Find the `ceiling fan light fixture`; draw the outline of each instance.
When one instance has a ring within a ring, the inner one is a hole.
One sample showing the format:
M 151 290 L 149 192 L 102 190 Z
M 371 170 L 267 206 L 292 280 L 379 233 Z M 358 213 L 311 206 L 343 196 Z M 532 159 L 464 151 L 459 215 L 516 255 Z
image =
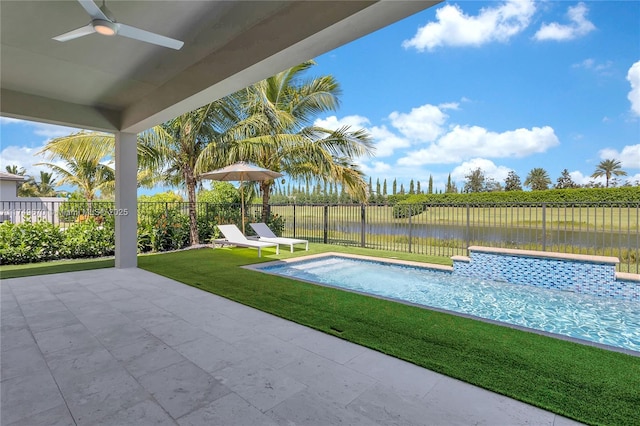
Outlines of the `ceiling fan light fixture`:
M 115 35 L 117 32 L 117 27 L 115 23 L 106 20 L 98 19 L 94 19 L 92 22 L 93 27 L 96 32 L 102 35 L 111 36 Z

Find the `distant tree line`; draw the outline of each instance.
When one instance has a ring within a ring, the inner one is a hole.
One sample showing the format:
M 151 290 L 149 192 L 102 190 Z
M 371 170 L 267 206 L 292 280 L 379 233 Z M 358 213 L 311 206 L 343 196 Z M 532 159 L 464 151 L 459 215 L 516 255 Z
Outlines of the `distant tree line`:
M 543 168 L 533 168 L 526 176 L 524 182 L 514 171 L 510 171 L 504 181 L 500 182 L 487 176 L 481 168 L 470 171 L 465 177 L 464 185 L 459 190 L 449 174 L 444 190 L 435 190 L 433 184 L 433 175 L 429 176 L 427 189 L 422 188 L 420 180 L 411 179 L 407 189 L 403 183 L 398 184 L 397 179 L 393 179 L 389 185 L 385 178 L 382 182 L 377 178 L 375 184 L 370 176 L 368 183 L 368 203 L 392 204 L 411 195 L 448 194 L 466 194 L 490 192 L 505 192 L 522 191 L 525 187 L 533 191 L 562 190 L 567 189 L 590 188 L 629 187 L 640 185 L 638 181 L 633 183 L 627 180 L 622 184 L 617 178 L 628 174 L 621 168 L 620 161 L 609 159 L 600 161 L 591 177 L 596 178 L 605 177 L 605 185 L 591 181 L 585 185 L 580 185 L 573 180 L 568 169 L 564 169 L 554 185 L 547 171 Z M 348 195 L 338 184 L 328 183 L 304 183 L 288 182 L 274 186 L 271 201 L 278 204 L 287 203 L 305 204 L 310 203 L 344 203 L 359 202 Z
M 621 184 L 616 177 L 628 175 L 621 167 L 621 162 L 613 159 L 608 159 L 600 162 L 591 176 L 593 178 L 605 177 L 605 185 L 591 181 L 585 185 L 581 185 L 575 182 L 570 175 L 569 171 L 565 168 L 557 179 L 554 185 L 547 171 L 543 168 L 533 168 L 526 177 L 524 183 L 521 183 L 521 179 L 514 171 L 510 171 L 502 184 L 490 178 L 486 177 L 482 169 L 478 168 L 470 172 L 465 177 L 465 183 L 462 192 L 466 193 L 485 192 L 508 191 L 523 191 L 523 186 L 535 191 L 539 191 L 553 189 L 592 188 L 604 187 L 606 188 L 620 186 L 634 186 L 634 183 L 627 181 Z M 640 182 L 635 182 L 636 187 Z

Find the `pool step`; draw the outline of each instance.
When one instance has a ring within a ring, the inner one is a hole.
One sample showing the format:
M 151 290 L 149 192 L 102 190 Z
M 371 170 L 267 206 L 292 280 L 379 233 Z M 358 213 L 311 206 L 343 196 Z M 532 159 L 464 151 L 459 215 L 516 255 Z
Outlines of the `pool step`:
M 321 260 L 314 262 L 305 263 L 302 265 L 293 265 L 292 268 L 297 269 L 316 274 L 320 274 L 324 273 L 338 270 L 344 267 L 342 262 L 338 259 L 327 259 L 325 260 Z

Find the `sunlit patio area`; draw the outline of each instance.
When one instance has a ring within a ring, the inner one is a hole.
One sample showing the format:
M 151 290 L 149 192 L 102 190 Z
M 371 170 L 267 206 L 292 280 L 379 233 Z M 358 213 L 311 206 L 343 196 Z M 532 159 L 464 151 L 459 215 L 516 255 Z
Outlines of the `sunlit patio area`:
M 3 280 L 2 286 L 2 425 L 171 425 L 225 425 L 432 424 L 526 424 L 569 425 L 574 421 L 436 373 L 143 270 L 135 269 L 107 269 Z

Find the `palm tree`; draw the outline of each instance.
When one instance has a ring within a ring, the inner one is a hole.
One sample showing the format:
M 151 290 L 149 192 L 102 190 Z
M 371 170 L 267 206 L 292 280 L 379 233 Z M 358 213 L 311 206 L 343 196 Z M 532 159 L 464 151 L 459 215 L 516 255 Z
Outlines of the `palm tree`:
M 97 160 L 84 160 L 68 159 L 66 162 L 66 168 L 50 163 L 41 163 L 35 164 L 47 166 L 60 176 L 58 186 L 66 184 L 78 187 L 87 201 L 89 211 L 91 211 L 91 204 L 99 191 L 105 192 L 109 192 L 113 191 L 115 179 L 115 173 L 114 169 L 107 165 L 101 163 Z
M 196 190 L 201 181 L 200 174 L 203 170 L 196 170 L 196 166 L 205 148 L 212 147 L 218 154 L 215 161 L 210 161 L 209 165 L 215 168 L 224 167 L 225 156 L 223 152 L 224 141 L 229 137 L 229 132 L 235 132 L 235 128 L 241 120 L 238 111 L 239 99 L 237 95 L 231 95 L 175 118 L 161 125 L 157 131 L 161 137 L 155 139 L 151 146 L 159 153 L 164 165 L 163 181 L 173 186 L 184 185 L 189 203 L 189 216 L 191 244 L 199 244 L 199 238 L 197 224 L 196 199 Z
M 23 167 L 18 168 L 18 165 L 6 165 L 5 170 L 9 173 L 14 175 L 26 177 L 27 179 L 17 186 L 17 195 L 20 197 L 34 197 L 38 196 L 37 186 L 33 177 L 26 175 L 26 169 Z
M 38 196 L 45 197 L 55 196 L 57 192 L 54 187 L 55 181 L 57 181 L 53 178 L 53 174 L 45 171 L 40 171 L 40 181 L 36 183 L 37 190 Z
M 335 130 L 325 129 L 312 124 L 318 113 L 337 110 L 340 91 L 337 81 L 331 76 L 323 76 L 309 80 L 302 80 L 302 74 L 316 63 L 307 61 L 257 83 L 244 90 L 245 118 L 229 134 L 223 145 L 207 145 L 196 168 L 203 171 L 212 167 L 212 162 L 220 156 L 220 148 L 224 151 L 228 164 L 238 161 L 249 161 L 267 169 L 285 173 L 293 179 L 339 183 L 356 199 L 366 200 L 367 186 L 359 169 L 354 162 L 355 158 L 371 155 L 373 148 L 370 138 L 364 130 L 350 131 L 348 126 Z M 263 206 L 261 220 L 266 221 L 269 216 L 269 201 L 273 180 L 260 182 Z
M 26 169 L 23 167 L 18 168 L 18 166 L 14 164 L 15 165 L 7 165 L 6 164 L 5 169 L 8 173 L 19 176 L 24 176 L 26 173 Z
M 547 190 L 549 186 L 552 182 L 546 170 L 542 168 L 535 168 L 530 171 L 525 180 L 524 185 L 531 188 L 533 190 Z
M 590 177 L 596 178 L 600 177 L 605 176 L 606 180 L 606 186 L 608 189 L 610 179 L 612 176 L 625 176 L 628 174 L 623 170 L 621 168 L 621 162 L 617 160 L 612 159 L 608 159 L 600 162 L 597 166 L 594 172 Z
M 194 165 L 203 149 L 209 143 L 221 143 L 220 139 L 224 132 L 238 123 L 239 118 L 234 114 L 238 104 L 236 96 L 232 95 L 193 111 L 187 113 L 138 135 L 138 161 L 139 165 L 138 186 L 152 187 L 161 181 L 173 186 L 184 184 L 188 195 L 191 244 L 198 244 L 199 240 L 197 226 L 195 189 L 200 179 L 194 169 Z M 73 160 L 77 162 L 98 161 L 113 157 L 115 150 L 115 139 L 112 134 L 97 132 L 81 132 L 52 140 L 38 153 L 45 153 L 52 159 Z
M 60 159 L 64 161 L 71 159 L 81 162 L 96 160 L 100 162 L 113 158 L 115 151 L 115 139 L 113 134 L 101 132 L 92 132 L 80 131 L 80 132 L 57 138 L 50 141 L 36 154 L 45 156 L 50 160 Z M 139 170 L 144 176 L 148 176 L 148 171 L 156 169 L 160 165 L 161 161 L 159 154 L 154 147 L 158 138 L 159 127 L 155 127 L 138 135 L 137 145 Z M 149 187 L 153 186 L 155 182 L 147 181 Z M 138 181 L 140 186 L 140 173 Z

